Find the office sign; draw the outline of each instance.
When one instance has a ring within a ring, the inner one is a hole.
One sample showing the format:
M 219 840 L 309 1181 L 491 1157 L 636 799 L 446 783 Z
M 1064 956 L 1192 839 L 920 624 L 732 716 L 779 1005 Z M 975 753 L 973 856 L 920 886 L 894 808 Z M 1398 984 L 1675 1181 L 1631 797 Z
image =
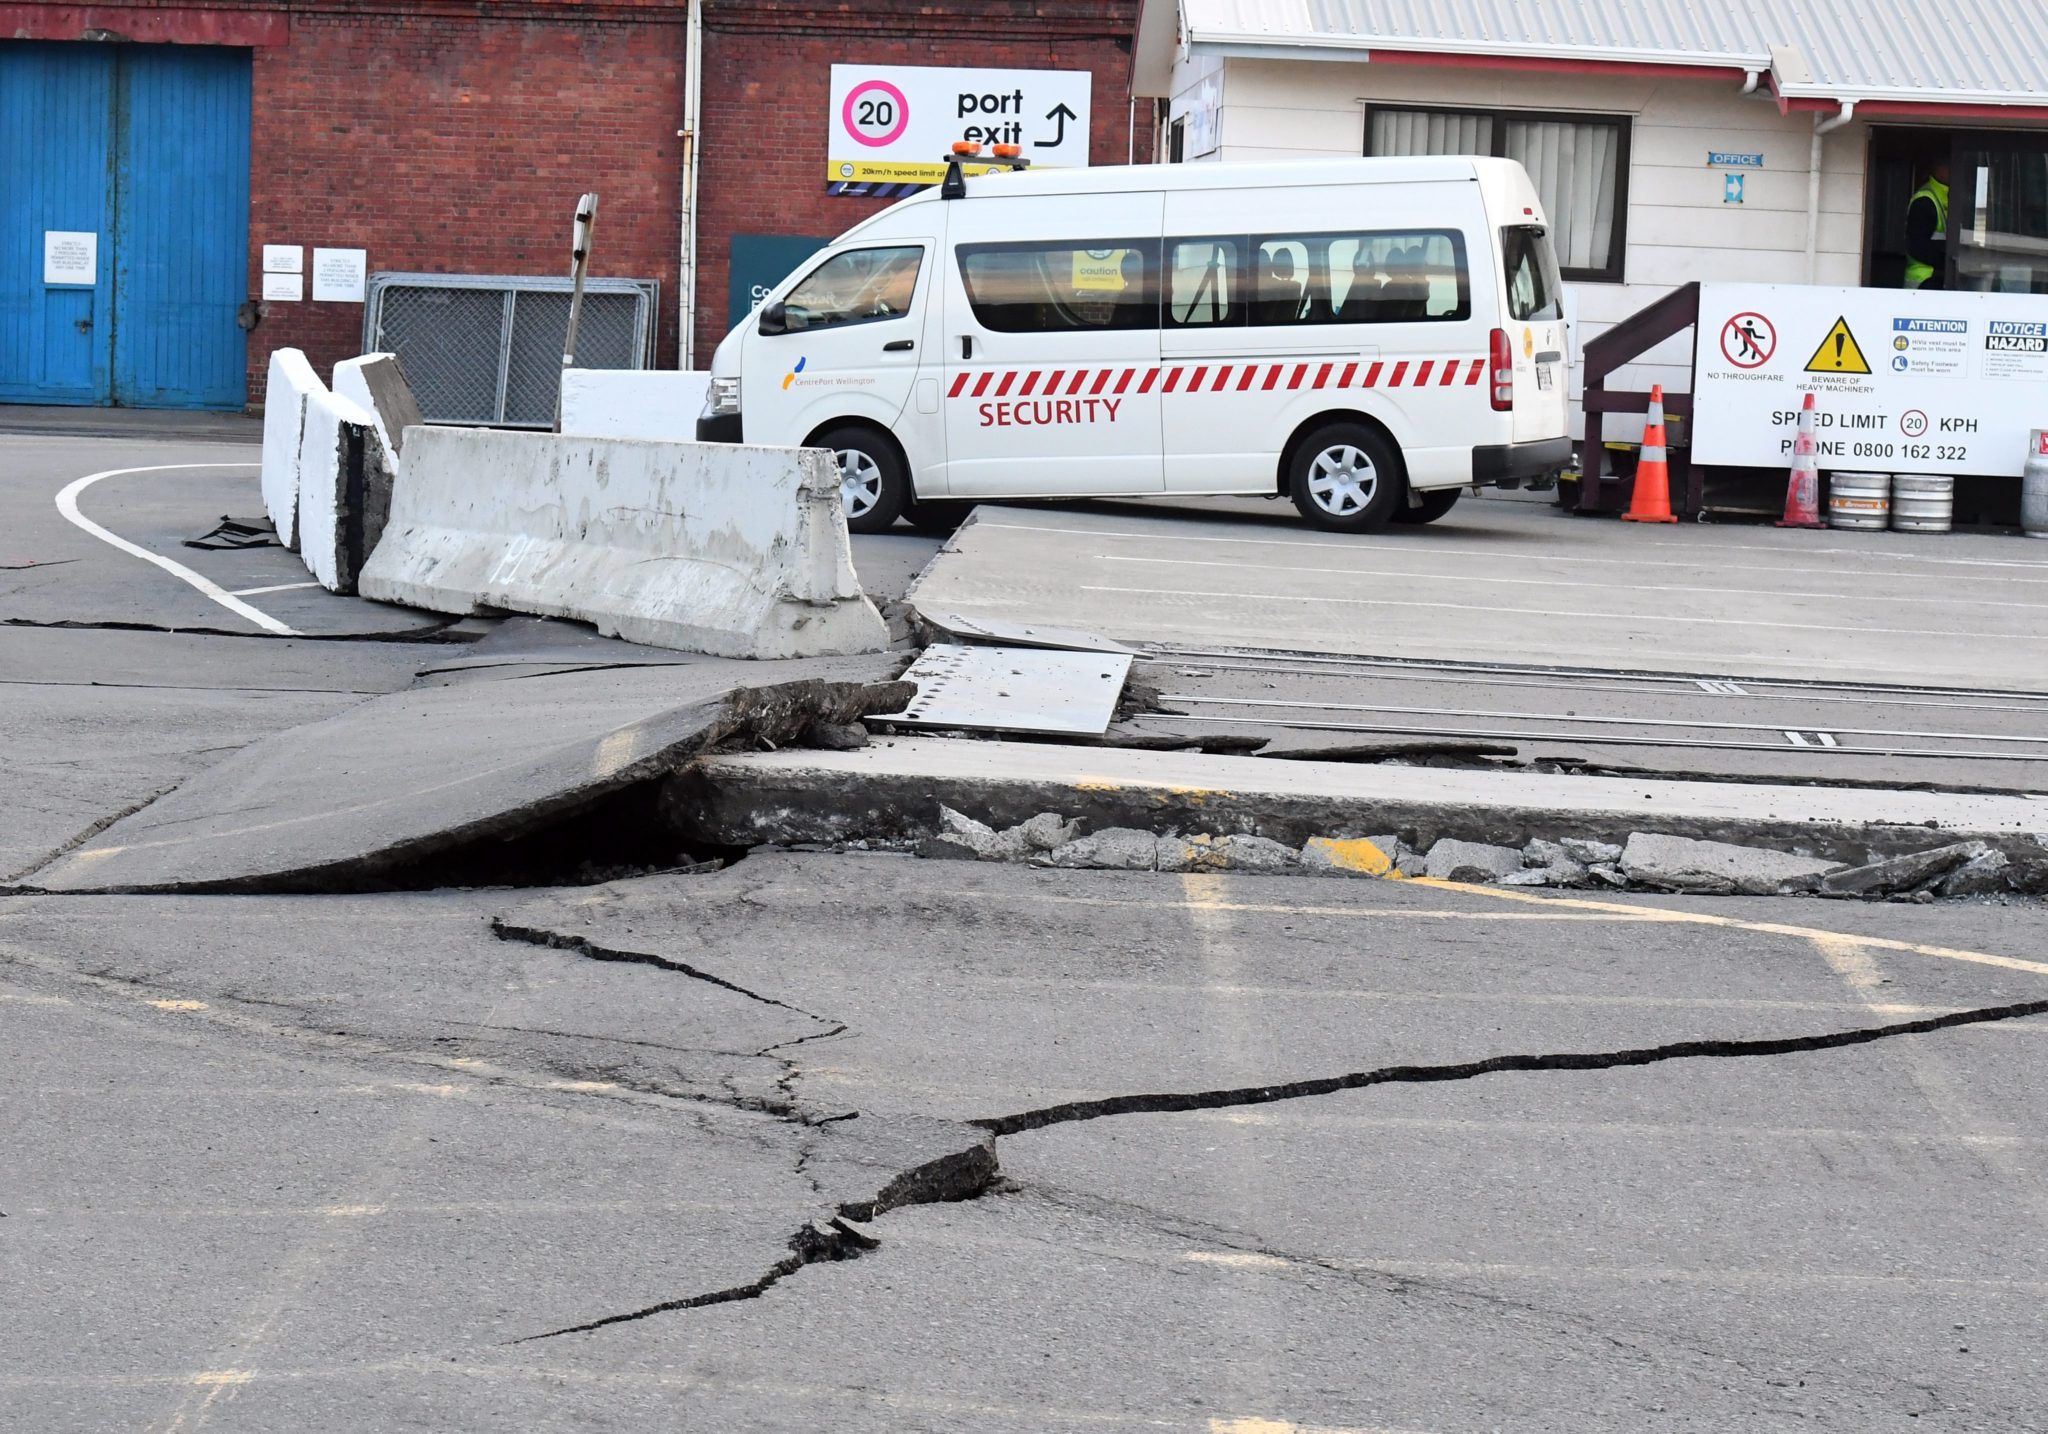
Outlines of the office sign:
M 1788 465 L 1804 394 L 1814 393 L 1821 469 L 2017 477 L 2025 461 L 2029 432 L 2048 421 L 2048 296 L 1755 284 L 1702 284 L 1696 349 L 1692 458 L 1699 463 L 1776 468 Z
M 984 69 L 944 67 L 832 65 L 831 72 L 827 191 L 857 195 L 898 194 L 937 184 L 944 177 L 946 155 L 955 142 L 1018 145 L 1034 166 L 1085 167 L 1088 162 L 1092 82 L 1088 71 Z M 969 174 L 986 168 L 967 166 Z

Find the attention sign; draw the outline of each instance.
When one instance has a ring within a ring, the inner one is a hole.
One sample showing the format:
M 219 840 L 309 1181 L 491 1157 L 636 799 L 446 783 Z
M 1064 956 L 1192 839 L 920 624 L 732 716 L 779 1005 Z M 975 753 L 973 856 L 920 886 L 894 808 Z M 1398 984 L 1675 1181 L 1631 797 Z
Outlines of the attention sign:
M 1092 79 L 1088 71 L 979 69 L 944 67 L 836 65 L 832 67 L 827 192 L 870 196 L 907 193 L 941 182 L 947 154 L 955 142 L 1017 145 L 1034 167 L 1084 167 L 1088 164 Z M 967 165 L 968 174 L 986 172 L 986 166 Z
M 1706 464 L 1776 468 L 1787 466 L 1804 396 L 1814 394 L 1820 468 L 1954 475 L 2017 476 L 2025 461 L 2029 432 L 2040 425 L 2039 395 L 2048 391 L 2048 296 L 1781 285 L 1702 284 L 1695 365 L 1693 460 Z

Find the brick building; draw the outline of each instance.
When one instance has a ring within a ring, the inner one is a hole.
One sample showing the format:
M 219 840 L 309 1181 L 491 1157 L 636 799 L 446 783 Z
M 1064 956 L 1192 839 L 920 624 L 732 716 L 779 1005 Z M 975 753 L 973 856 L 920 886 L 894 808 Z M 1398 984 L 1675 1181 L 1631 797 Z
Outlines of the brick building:
M 216 3 L 45 4 L 0 2 L 0 211 L 0 401 L 223 407 L 260 403 L 269 353 L 300 346 L 321 370 L 361 349 L 364 304 L 321 298 L 308 273 L 300 300 L 264 299 L 264 246 L 363 253 L 369 273 L 561 275 L 575 195 L 595 189 L 602 200 L 592 273 L 658 282 L 654 361 L 673 366 L 681 353 L 685 91 L 688 77 L 689 0 L 220 0 Z M 832 236 L 888 201 L 829 193 L 823 181 L 830 72 L 833 63 L 1085 70 L 1092 76 L 1092 163 L 1150 156 L 1152 106 L 1130 104 L 1129 63 L 1137 0 L 987 0 L 975 5 L 905 1 L 700 0 L 702 95 L 694 352 L 700 364 L 729 322 L 728 270 L 736 236 Z

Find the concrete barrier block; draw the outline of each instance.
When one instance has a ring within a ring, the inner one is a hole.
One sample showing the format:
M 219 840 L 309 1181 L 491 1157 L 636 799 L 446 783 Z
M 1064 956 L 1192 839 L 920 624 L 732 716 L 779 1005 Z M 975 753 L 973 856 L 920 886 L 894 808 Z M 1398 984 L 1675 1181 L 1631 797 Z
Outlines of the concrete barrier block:
M 695 441 L 697 420 L 705 405 L 710 373 L 697 371 L 567 369 L 562 376 L 560 432 L 566 435 L 676 441 Z
M 819 450 L 674 443 L 422 426 L 405 433 L 405 457 L 386 528 L 359 580 L 362 595 L 458 615 L 500 609 L 589 621 L 605 634 L 656 646 L 752 659 L 842 655 L 884 650 L 887 628 L 858 585 L 831 455 Z
M 298 465 L 306 397 L 327 391 L 301 350 L 285 348 L 272 352 L 265 395 L 261 477 L 261 491 L 267 515 L 284 547 L 295 550 L 299 547 L 297 520 L 299 476 Z
M 362 563 L 376 540 L 371 528 L 374 507 L 380 529 L 383 509 L 388 507 L 392 480 L 387 458 L 377 439 L 373 416 L 350 399 L 322 390 L 305 398 L 300 453 L 298 519 L 301 558 L 315 579 L 330 591 L 353 595 Z
M 396 473 L 401 461 L 404 429 L 424 424 L 424 417 L 396 354 L 380 353 L 365 355 L 339 363 L 334 370 L 333 392 L 349 399 L 373 415 L 377 435 L 390 459 L 390 468 Z

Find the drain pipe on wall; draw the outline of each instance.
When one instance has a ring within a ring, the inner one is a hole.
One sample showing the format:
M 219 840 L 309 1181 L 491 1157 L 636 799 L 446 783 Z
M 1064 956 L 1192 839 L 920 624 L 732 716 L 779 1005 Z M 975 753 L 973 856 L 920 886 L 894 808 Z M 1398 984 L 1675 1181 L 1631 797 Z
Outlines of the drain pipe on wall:
M 1805 283 L 1811 285 L 1817 282 L 1818 240 L 1824 135 L 1847 124 L 1853 119 L 1857 100 L 1843 100 L 1837 113 L 1824 119 L 1817 115 L 1813 126 L 1810 148 L 1805 256 Z
M 684 371 L 693 369 L 697 279 L 697 215 L 702 86 L 702 0 L 690 0 L 687 14 L 683 128 L 677 132 L 682 142 L 681 175 L 678 318 L 678 369 Z

